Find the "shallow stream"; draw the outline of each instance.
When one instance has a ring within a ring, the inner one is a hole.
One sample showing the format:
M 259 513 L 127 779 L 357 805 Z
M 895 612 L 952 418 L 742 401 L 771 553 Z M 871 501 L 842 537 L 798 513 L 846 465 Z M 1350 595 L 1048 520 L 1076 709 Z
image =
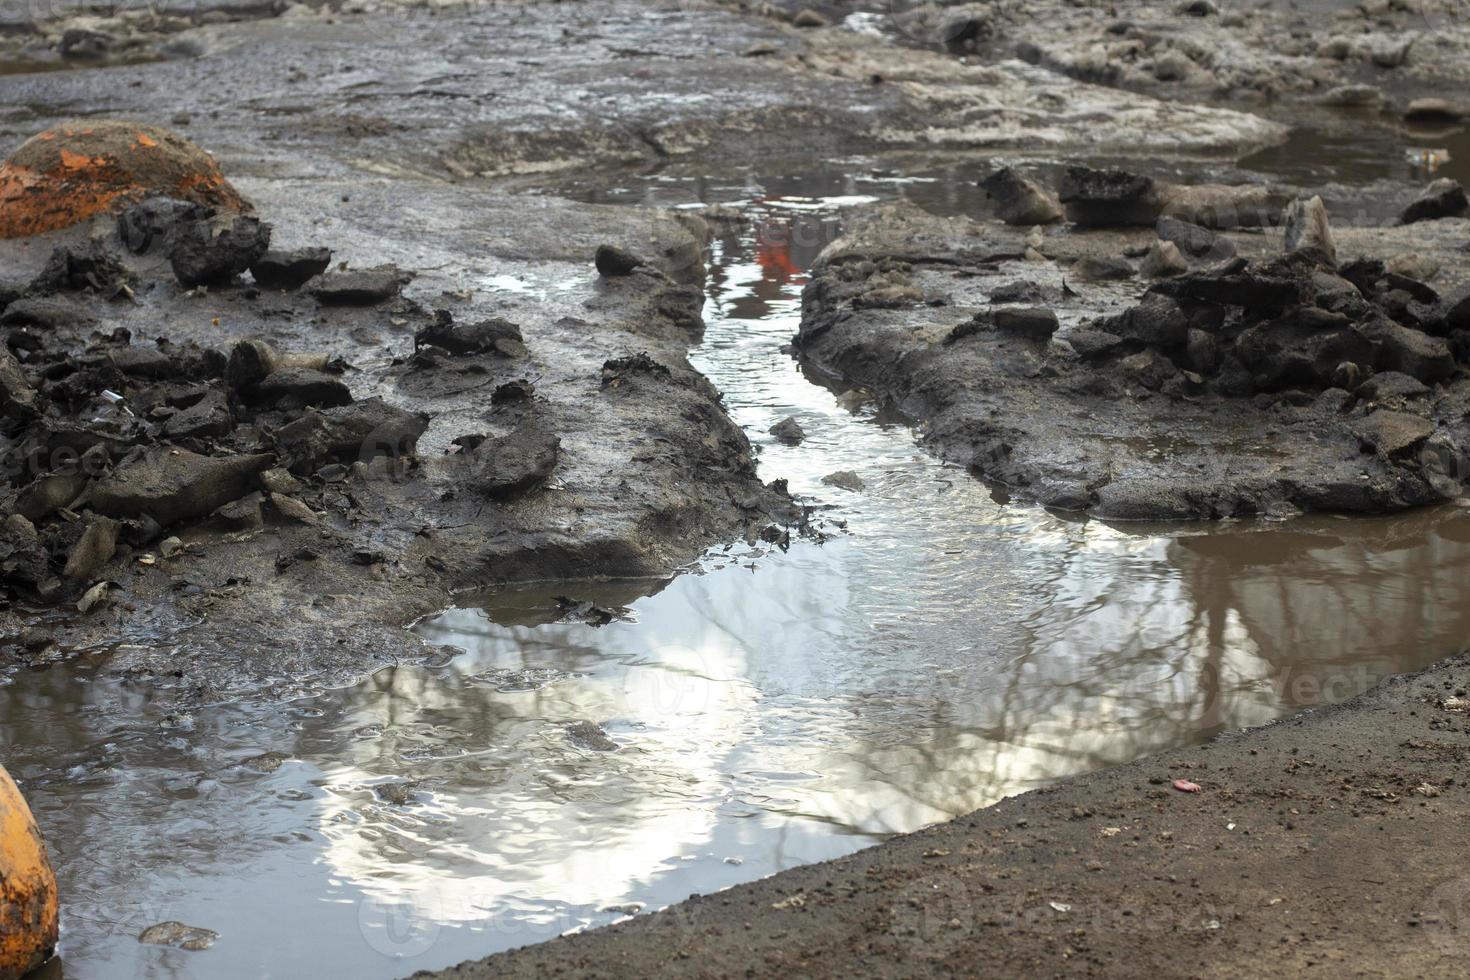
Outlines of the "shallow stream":
M 852 850 L 1054 780 L 1344 698 L 1456 651 L 1470 632 L 1470 510 L 1454 506 L 1387 519 L 1324 518 L 1164 529 L 1078 522 L 1015 503 L 919 450 L 905 421 L 872 400 L 805 374 L 786 349 L 796 327 L 805 269 L 833 232 L 839 206 L 911 192 L 968 208 L 969 182 L 876 177 L 750 181 L 729 186 L 641 180 L 609 198 L 729 202 L 753 219 L 714 242 L 704 342 L 692 355 L 760 449 L 761 470 L 813 504 L 826 541 L 719 548 L 672 581 L 514 589 L 476 598 L 416 628 L 445 651 L 430 663 L 384 669 L 361 683 L 279 705 L 220 704 L 183 717 L 151 704 L 148 690 L 108 671 L 109 652 L 0 681 L 0 755 L 24 787 L 56 850 L 65 903 L 62 968 L 68 976 L 397 976 L 540 940 Z M 142 929 L 168 919 L 219 932 L 204 953 L 139 944 Z M 565 622 L 559 596 L 596 604 L 609 623 Z M 801 446 L 779 445 L 767 429 L 792 415 L 808 434 Z

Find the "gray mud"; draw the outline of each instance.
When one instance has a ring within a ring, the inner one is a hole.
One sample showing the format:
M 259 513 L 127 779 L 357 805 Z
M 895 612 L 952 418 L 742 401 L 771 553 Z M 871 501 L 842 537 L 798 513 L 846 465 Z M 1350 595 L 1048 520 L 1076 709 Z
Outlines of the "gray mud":
M 1464 668 L 1453 660 L 1337 708 L 1196 747 L 1197 741 L 1352 695 L 1460 647 L 1464 514 L 1453 505 L 1383 519 L 1362 517 L 1460 498 L 1470 437 L 1463 296 L 1468 222 L 1442 192 L 1424 222 L 1396 224 L 1432 178 L 1466 175 L 1460 106 L 1414 102 L 1465 88 L 1467 24 L 1447 3 L 1271 4 L 1245 15 L 1226 4 L 820 4 L 821 19 L 781 5 L 591 2 L 434 6 L 375 4 L 35 10 L 4 28 L 0 138 L 12 145 L 67 118 L 124 118 L 174 128 L 210 151 L 271 231 L 213 216 L 222 243 L 182 228 L 112 220 L 0 246 L 1 321 L 14 360 L 0 363 L 8 456 L 0 675 L 8 682 L 2 744 L 54 836 L 79 967 L 206 974 L 241 947 L 382 975 L 634 916 L 633 923 L 453 971 L 657 974 L 995 972 L 1193 973 L 1198 955 L 1223 976 L 1289 948 L 1293 965 L 1337 959 L 1388 974 L 1463 938 L 1456 909 Z M 1075 163 L 1121 167 L 1170 187 L 1132 201 L 1150 220 L 1130 227 L 1015 226 L 975 182 L 1005 165 L 1034 183 L 1031 216 L 1077 204 L 1049 198 Z M 455 892 L 443 946 L 408 951 L 392 898 L 469 879 L 472 865 L 504 892 Z M 679 628 L 719 638 L 751 675 L 692 667 L 637 620 L 671 607 Z M 710 686 L 740 702 L 674 738 L 653 678 Z M 1319 194 L 1332 218 L 1332 248 L 1283 260 L 1282 209 Z M 1123 528 L 1037 511 L 1035 503 L 1114 519 L 1243 518 L 1220 529 Z M 1153 209 L 1216 226 L 1183 256 L 1162 247 Z M 831 864 L 789 870 L 951 816 L 959 820 Z M 750 229 L 772 209 L 809 217 L 798 240 Z M 649 917 L 640 910 L 779 870 L 771 879 Z M 134 943 L 195 930 L 220 933 L 209 951 Z M 469 591 L 490 598 L 492 625 L 446 610 Z M 1383 908 L 1345 913 L 1367 865 Z M 1362 949 L 1384 917 L 1426 931 Z M 1135 895 L 1146 932 L 1098 920 Z M 831 600 L 775 635 L 772 626 L 826 587 Z M 709 827 L 750 848 L 691 852 Z M 580 861 L 606 872 L 607 889 L 578 892 Z M 1057 785 L 966 817 L 968 811 L 1056 778 Z M 1320 684 L 1314 695 L 1281 685 L 1300 671 Z M 1345 533 L 1308 510 L 1354 513 Z M 1168 788 L 1182 774 L 1204 786 L 1199 797 Z M 523 620 L 504 603 L 540 595 Z M 470 631 L 483 650 L 444 649 Z

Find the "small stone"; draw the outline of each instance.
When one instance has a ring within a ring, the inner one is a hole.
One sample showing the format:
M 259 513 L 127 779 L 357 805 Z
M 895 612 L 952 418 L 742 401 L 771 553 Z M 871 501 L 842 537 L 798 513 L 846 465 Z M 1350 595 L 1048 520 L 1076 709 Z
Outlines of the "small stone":
M 1159 218 L 1154 228 L 1160 240 L 1174 243 L 1187 256 L 1221 261 L 1234 255 L 1237 249 L 1232 241 L 1200 225 L 1167 215 Z
M 979 185 L 996 204 L 997 214 L 1008 225 L 1039 225 L 1055 223 L 1063 218 L 1063 212 L 1060 203 L 1038 184 L 1010 167 L 1005 167 L 985 177 Z
M 340 377 L 307 368 L 288 367 L 275 370 L 258 383 L 254 392 L 254 400 L 261 405 L 267 405 L 283 411 L 293 411 L 308 407 L 335 407 L 351 404 L 353 399 L 349 389 Z
M 1050 339 L 1059 327 L 1058 318 L 1052 310 L 1044 307 L 1019 307 L 998 309 L 993 316 L 996 329 L 1002 332 L 1043 342 Z
M 1097 169 L 1075 165 L 1067 168 L 1060 184 L 1059 197 L 1068 219 L 1079 226 L 1098 227 L 1154 224 L 1163 209 L 1164 201 L 1157 184 L 1151 178 L 1116 169 Z
M 829 22 L 825 16 L 812 9 L 803 9 L 793 17 L 793 25 L 799 28 L 816 28 L 828 26 Z
M 1183 274 L 1189 270 L 1189 266 L 1177 246 L 1173 242 L 1159 241 L 1152 245 L 1140 266 L 1141 274 L 1149 278 L 1161 278 Z
M 179 537 L 171 536 L 162 540 L 159 544 L 159 553 L 165 558 L 171 558 L 180 553 L 184 547 L 183 543 Z
M 70 28 L 64 31 L 58 44 L 58 51 L 62 58 L 70 60 L 95 61 L 104 58 L 114 46 L 115 40 L 111 35 L 98 31 L 81 28 Z
M 1172 49 L 1155 58 L 1153 66 L 1153 76 L 1160 81 L 1179 81 L 1187 78 L 1194 68 L 1194 62 L 1180 51 Z
M 628 251 L 613 245 L 604 244 L 597 248 L 594 260 L 597 271 L 603 277 L 622 277 L 630 275 L 644 263 L 639 257 Z
M 256 283 L 265 288 L 290 290 L 297 289 L 311 279 L 325 272 L 330 264 L 332 253 L 330 249 L 322 247 L 310 247 L 286 251 L 269 250 L 248 267 Z
M 768 430 L 780 443 L 790 446 L 799 445 L 806 437 L 805 432 L 794 417 L 788 417 L 774 425 Z
M 1288 254 L 1306 251 L 1314 252 L 1329 263 L 1335 265 L 1337 254 L 1325 206 L 1319 195 L 1308 199 L 1295 199 L 1287 208 L 1284 220 L 1285 227 L 1284 250 Z
M 1452 178 L 1440 178 L 1429 184 L 1420 195 L 1400 213 L 1400 222 L 1405 225 L 1421 221 L 1466 216 L 1470 211 L 1470 200 L 1461 184 Z
M 165 438 L 174 440 L 216 438 L 229 434 L 234 426 L 234 420 L 225 396 L 220 391 L 208 390 L 194 403 L 178 411 L 167 419 L 162 426 L 161 433 Z
M 1464 117 L 1464 110 L 1459 106 L 1443 98 L 1428 97 L 1412 100 L 1403 112 L 1403 117 L 1406 121 L 1424 123 L 1450 123 L 1457 122 Z
M 374 305 L 396 296 L 410 276 L 393 265 L 389 264 L 368 269 L 329 273 L 318 277 L 310 290 L 311 294 L 323 305 L 340 306 L 363 306 Z
M 1372 45 L 1369 52 L 1370 59 L 1373 64 L 1381 68 L 1391 69 L 1399 67 L 1406 63 L 1413 41 L 1413 37 L 1397 40 L 1390 38 L 1385 38 Z
M 855 472 L 847 470 L 833 472 L 823 477 L 821 483 L 851 492 L 862 492 L 865 488 L 865 482 Z

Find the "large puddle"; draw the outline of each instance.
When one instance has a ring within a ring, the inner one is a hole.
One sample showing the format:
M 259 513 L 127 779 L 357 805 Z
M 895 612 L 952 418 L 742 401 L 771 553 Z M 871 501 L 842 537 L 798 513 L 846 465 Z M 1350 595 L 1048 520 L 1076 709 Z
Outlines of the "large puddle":
M 674 580 L 502 591 L 418 627 L 430 640 L 463 650 L 279 706 L 218 705 L 181 717 L 151 703 L 148 689 L 109 672 L 107 651 L 0 685 L 0 756 L 21 781 L 52 843 L 65 896 L 63 965 L 67 976 L 397 976 L 540 940 L 865 846 L 1053 780 L 1350 696 L 1457 650 L 1470 632 L 1470 511 L 1455 506 L 1388 519 L 1316 519 L 1165 529 L 1107 527 L 1007 503 L 964 472 L 928 458 L 884 407 L 806 376 L 788 353 L 806 267 L 832 232 L 834 207 L 885 194 L 882 177 L 842 184 L 785 182 L 696 190 L 695 196 L 737 200 L 756 221 L 715 241 L 705 341 L 693 358 L 761 449 L 761 470 L 816 506 L 828 540 L 718 549 Z M 139 944 L 138 932 L 165 919 L 218 930 L 220 939 L 204 953 Z M 809 436 L 798 448 L 779 444 L 766 430 L 793 415 Z M 567 597 L 606 611 L 605 626 L 568 621 Z M 921 193 L 969 193 L 919 181 Z

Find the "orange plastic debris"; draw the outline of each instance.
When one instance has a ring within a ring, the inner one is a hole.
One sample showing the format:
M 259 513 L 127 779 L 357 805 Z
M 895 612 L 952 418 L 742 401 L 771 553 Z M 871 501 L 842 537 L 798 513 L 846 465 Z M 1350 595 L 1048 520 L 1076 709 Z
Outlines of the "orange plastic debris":
M 1201 787 L 1197 784 L 1191 781 L 1183 779 L 1175 779 L 1172 784 L 1173 788 L 1181 792 L 1192 793 L 1197 793 L 1201 791 Z
M 15 980 L 49 959 L 58 941 L 58 902 L 56 882 L 41 834 L 24 799 L 4 768 L 0 765 L 0 980 Z
M 230 210 L 248 210 L 248 205 L 222 174 L 212 157 L 179 135 L 157 127 L 122 121 L 90 121 L 67 124 L 38 134 L 17 148 L 0 168 L 0 238 L 23 237 L 63 228 L 151 195 L 160 194 Z

